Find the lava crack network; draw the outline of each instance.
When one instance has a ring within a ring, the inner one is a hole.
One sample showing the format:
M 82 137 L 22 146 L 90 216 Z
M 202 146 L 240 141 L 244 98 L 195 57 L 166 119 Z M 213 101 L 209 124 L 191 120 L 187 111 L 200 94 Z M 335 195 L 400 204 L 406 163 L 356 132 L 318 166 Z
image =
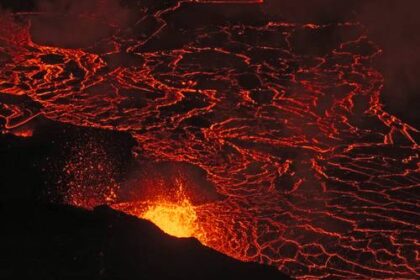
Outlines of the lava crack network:
M 175 44 L 164 45 L 170 27 L 164 16 L 173 12 L 190 1 L 176 2 L 171 6 L 149 11 L 157 24 L 140 40 L 131 29 L 118 31 L 110 38 L 100 41 L 110 47 L 105 52 L 93 47 L 74 49 L 46 46 L 32 42 L 30 30 L 31 20 L 24 15 L 3 15 L 0 21 L 0 107 L 1 127 L 4 132 L 12 131 L 40 115 L 59 122 L 129 132 L 137 142 L 136 151 L 148 160 L 189 163 L 205 171 L 207 178 L 226 199 L 195 206 L 194 217 L 201 229 L 198 238 L 211 247 L 239 259 L 270 264 L 295 277 L 333 277 L 349 279 L 372 278 L 420 278 L 418 266 L 419 250 L 418 202 L 419 172 L 417 130 L 384 111 L 379 100 L 384 78 L 371 65 L 372 59 L 382 51 L 365 36 L 363 27 L 355 23 L 346 23 L 325 25 L 272 22 L 257 25 L 225 24 L 184 28 L 177 31 L 182 39 Z M 326 34 L 340 34 L 326 44 L 315 45 L 317 38 L 324 38 Z M 135 214 L 131 204 L 116 207 Z M 306 48 L 300 42 L 314 39 L 314 46 Z

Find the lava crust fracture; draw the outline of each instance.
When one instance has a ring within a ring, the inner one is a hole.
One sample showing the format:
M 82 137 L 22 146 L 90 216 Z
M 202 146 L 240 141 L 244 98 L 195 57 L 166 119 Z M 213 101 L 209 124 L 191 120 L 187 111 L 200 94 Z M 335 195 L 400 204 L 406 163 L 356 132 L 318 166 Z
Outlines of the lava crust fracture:
M 171 20 L 178 10 L 187 10 L 203 2 L 213 6 L 226 1 L 165 1 L 167 6 L 156 4 L 140 11 L 146 14 L 131 27 L 114 27 L 112 35 L 104 37 L 92 46 L 84 48 L 66 48 L 34 42 L 31 36 L 31 23 L 37 14 L 3 14 L 0 19 L 0 129 L 11 133 L 39 116 L 63 123 L 127 132 L 137 141 L 136 151 L 143 160 L 188 163 L 205 171 L 207 179 L 225 199 L 194 206 L 195 219 L 200 230 L 196 237 L 209 246 L 240 260 L 255 261 L 276 266 L 283 272 L 298 278 L 333 276 L 346 279 L 383 278 L 419 278 L 419 238 L 418 189 L 420 181 L 417 138 L 418 130 L 386 112 L 381 104 L 382 76 L 372 65 L 372 59 L 381 54 L 381 49 L 367 37 L 364 27 L 357 23 L 347 22 L 326 25 L 310 23 L 270 22 L 250 24 L 228 23 L 177 27 Z M 134 214 L 136 203 L 123 204 L 116 197 L 115 207 Z M 314 42 L 310 47 L 301 42 Z M 231 1 L 237 4 L 250 1 Z

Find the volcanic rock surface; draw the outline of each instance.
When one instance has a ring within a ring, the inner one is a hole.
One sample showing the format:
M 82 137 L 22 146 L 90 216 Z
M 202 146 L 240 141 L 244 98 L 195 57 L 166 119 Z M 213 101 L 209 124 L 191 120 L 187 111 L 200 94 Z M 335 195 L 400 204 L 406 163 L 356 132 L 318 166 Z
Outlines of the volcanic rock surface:
M 192 238 L 180 239 L 166 235 L 158 228 L 150 222 L 115 211 L 107 207 L 99 207 L 92 211 L 87 211 L 69 206 L 33 203 L 22 200 L 12 204 L 0 204 L 0 215 L 2 223 L 2 230 L 0 234 L 0 248 L 1 252 L 0 271 L 0 279 L 166 279 L 289 279 L 274 268 L 253 263 L 245 263 L 235 260 L 202 245 L 196 240 Z

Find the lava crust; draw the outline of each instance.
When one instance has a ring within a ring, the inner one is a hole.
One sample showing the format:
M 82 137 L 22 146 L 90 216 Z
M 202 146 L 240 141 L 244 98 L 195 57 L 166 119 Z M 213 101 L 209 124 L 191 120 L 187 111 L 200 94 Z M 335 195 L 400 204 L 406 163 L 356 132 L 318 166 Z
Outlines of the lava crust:
M 263 1 L 137 1 L 135 8 L 139 15 L 129 22 L 106 22 L 100 13 L 71 14 L 73 18 L 82 17 L 106 29 L 95 41 L 61 42 L 32 37 L 33 29 L 49 11 L 3 13 L 0 18 L 0 114 L 1 132 L 30 137 L 19 129 L 42 117 L 61 123 L 128 133 L 135 141 L 134 152 L 138 162 L 185 164 L 197 168 L 221 197 L 191 205 L 195 230 L 188 232 L 208 246 L 240 260 L 258 262 L 275 266 L 285 273 L 297 278 L 332 278 L 336 279 L 401 278 L 419 278 L 419 182 L 418 130 L 385 110 L 381 102 L 384 78 L 371 62 L 383 53 L 380 47 L 370 40 L 365 27 L 354 21 L 328 23 L 268 21 L 262 16 L 243 22 L 223 16 L 211 23 L 193 16 L 195 10 L 204 7 L 215 10 L 234 5 L 264 9 Z M 68 203 L 89 208 L 102 204 L 142 217 L 151 217 L 146 211 L 158 202 L 168 202 L 173 196 L 151 198 L 141 201 L 119 197 L 122 180 L 112 177 L 112 162 L 88 144 L 76 152 L 63 172 L 76 179 L 68 187 Z M 90 190 L 80 186 L 84 179 L 111 173 L 100 185 L 108 184 L 87 201 L 82 200 Z M 185 187 L 199 183 L 186 180 Z M 149 177 L 152 186 L 160 181 Z M 89 164 L 102 168 L 84 168 Z M 191 13 L 191 23 L 185 16 Z

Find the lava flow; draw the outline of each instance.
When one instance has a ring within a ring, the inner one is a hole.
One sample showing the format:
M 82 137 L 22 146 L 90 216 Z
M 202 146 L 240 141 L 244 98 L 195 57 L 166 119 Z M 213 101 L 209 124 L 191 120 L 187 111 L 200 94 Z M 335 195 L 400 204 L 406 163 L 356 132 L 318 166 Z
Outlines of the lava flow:
M 133 20 L 127 25 L 124 21 L 106 22 L 107 14 L 78 13 L 76 8 L 70 16 L 102 29 L 101 38 L 91 39 L 92 32 L 77 42 L 71 36 L 64 41 L 44 35 L 54 26 L 47 24 L 52 12 L 0 14 L 0 128 L 3 133 L 11 133 L 39 118 L 46 118 L 56 122 L 129 134 L 137 142 L 133 150 L 140 164 L 147 162 L 190 165 L 197 169 L 222 198 L 194 204 L 182 186 L 177 195 L 159 195 L 145 200 L 119 195 L 124 189 L 124 180 L 114 175 L 112 161 L 94 140 L 79 147 L 63 166 L 66 202 L 89 208 L 102 204 L 151 220 L 168 233 L 177 236 L 194 236 L 208 246 L 241 260 L 270 264 L 295 278 L 366 279 L 414 279 L 420 277 L 419 262 L 419 208 L 420 164 L 418 150 L 419 130 L 385 111 L 381 101 L 384 79 L 371 63 L 384 52 L 367 35 L 365 28 L 357 22 L 319 23 L 298 23 L 266 20 L 264 16 L 241 21 L 230 21 L 221 16 L 209 22 L 194 13 L 204 5 L 206 11 L 217 7 L 249 5 L 264 9 L 263 1 L 135 1 Z M 15 135 L 31 136 L 23 130 Z

